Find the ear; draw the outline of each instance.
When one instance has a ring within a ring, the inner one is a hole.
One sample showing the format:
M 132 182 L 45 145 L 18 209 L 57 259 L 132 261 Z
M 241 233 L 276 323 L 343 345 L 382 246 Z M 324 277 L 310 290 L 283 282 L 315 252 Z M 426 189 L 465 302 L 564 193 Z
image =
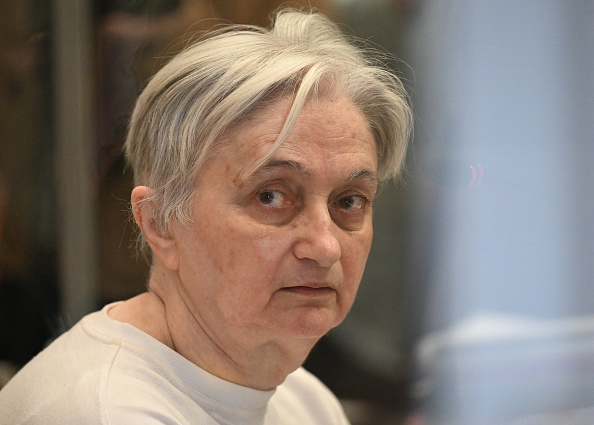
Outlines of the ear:
M 143 233 L 151 249 L 165 267 L 172 270 L 178 270 L 178 260 L 177 245 L 175 239 L 169 235 L 163 234 L 156 224 L 153 213 L 153 207 L 150 200 L 154 193 L 152 189 L 145 186 L 138 186 L 133 189 L 131 196 L 132 211 L 136 222 Z

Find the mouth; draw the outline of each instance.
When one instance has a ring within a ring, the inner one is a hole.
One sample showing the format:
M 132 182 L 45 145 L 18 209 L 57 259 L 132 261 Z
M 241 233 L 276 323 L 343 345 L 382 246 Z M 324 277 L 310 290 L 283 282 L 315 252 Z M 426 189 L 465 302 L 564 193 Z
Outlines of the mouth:
M 309 297 L 320 297 L 329 295 L 334 293 L 335 291 L 334 289 L 328 286 L 295 286 L 291 287 L 282 288 L 281 291 L 292 294 L 297 295 Z

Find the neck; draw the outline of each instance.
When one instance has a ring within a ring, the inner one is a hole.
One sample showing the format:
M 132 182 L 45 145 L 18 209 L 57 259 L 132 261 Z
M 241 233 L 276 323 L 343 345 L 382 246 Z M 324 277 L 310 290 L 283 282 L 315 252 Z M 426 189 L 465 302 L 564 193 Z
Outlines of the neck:
M 202 312 L 195 311 L 189 304 L 175 273 L 155 265 L 151 274 L 149 292 L 139 296 L 121 305 L 119 309 L 109 314 L 115 319 L 128 322 L 162 342 L 201 368 L 218 377 L 240 385 L 260 390 L 270 390 L 281 384 L 289 373 L 300 367 L 318 339 L 312 338 L 294 338 L 270 334 L 248 327 L 240 329 L 226 328 L 224 324 L 214 330 L 207 326 L 208 320 L 203 320 Z

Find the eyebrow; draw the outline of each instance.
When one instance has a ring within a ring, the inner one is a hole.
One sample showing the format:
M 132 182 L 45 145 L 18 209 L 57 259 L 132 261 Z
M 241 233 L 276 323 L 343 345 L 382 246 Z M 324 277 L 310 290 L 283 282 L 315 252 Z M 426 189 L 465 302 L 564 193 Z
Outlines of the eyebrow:
M 257 169 L 244 180 L 249 180 L 258 176 L 259 175 L 269 173 L 281 168 L 286 168 L 296 172 L 307 177 L 311 174 L 304 163 L 292 160 L 278 159 L 274 159 L 267 162 L 261 167 Z M 369 180 L 374 183 L 378 187 L 382 184 L 376 172 L 368 169 L 358 169 L 351 172 L 346 180 L 350 182 L 358 180 Z
M 265 163 L 265 164 L 254 172 L 253 175 L 260 174 L 268 173 L 280 168 L 287 168 L 305 176 L 311 175 L 304 164 L 297 161 L 291 160 L 275 159 Z
M 360 170 L 355 170 L 351 172 L 347 180 L 348 181 L 352 181 L 362 179 L 367 179 L 373 181 L 378 188 L 382 184 L 376 172 L 366 169 L 362 169 Z

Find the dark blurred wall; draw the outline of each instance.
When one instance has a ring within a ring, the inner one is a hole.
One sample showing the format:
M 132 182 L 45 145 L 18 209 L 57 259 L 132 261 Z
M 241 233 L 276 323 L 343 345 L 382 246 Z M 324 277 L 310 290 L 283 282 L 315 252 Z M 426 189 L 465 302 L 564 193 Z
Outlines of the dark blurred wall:
M 53 179 L 50 66 L 50 47 L 48 5 L 46 1 L 25 1 L 19 2 L 1 1 L 0 6 L 0 362 L 6 362 L 18 368 L 36 354 L 55 333 L 57 313 L 57 289 L 55 259 L 55 210 Z

